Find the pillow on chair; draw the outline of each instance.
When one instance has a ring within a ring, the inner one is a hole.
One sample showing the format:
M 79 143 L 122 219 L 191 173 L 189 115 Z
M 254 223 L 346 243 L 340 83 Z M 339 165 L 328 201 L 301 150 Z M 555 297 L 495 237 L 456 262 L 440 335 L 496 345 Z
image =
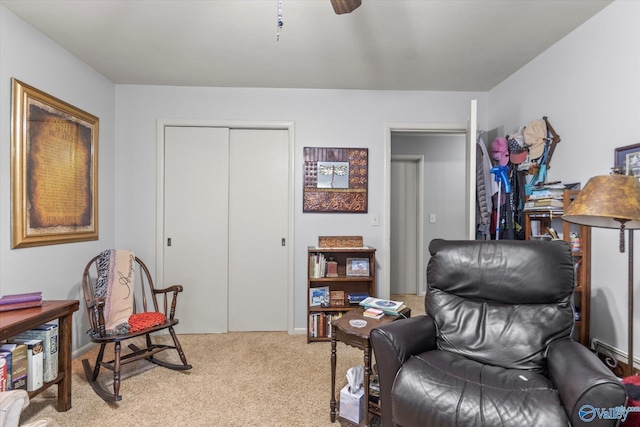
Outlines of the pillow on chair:
M 166 321 L 166 317 L 164 314 L 157 312 L 144 312 L 142 313 L 137 313 L 130 316 L 128 322 L 130 326 L 129 332 L 136 332 L 150 327 L 164 324 Z

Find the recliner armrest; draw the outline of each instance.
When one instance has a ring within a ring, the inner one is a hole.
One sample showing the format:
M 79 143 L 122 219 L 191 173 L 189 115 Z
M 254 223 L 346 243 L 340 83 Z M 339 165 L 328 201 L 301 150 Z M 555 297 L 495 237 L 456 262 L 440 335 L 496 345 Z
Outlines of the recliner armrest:
M 586 410 L 603 408 L 608 409 L 626 405 L 627 399 L 626 390 L 617 377 L 592 353 L 584 346 L 570 339 L 563 339 L 553 342 L 549 347 L 547 362 L 548 375 L 553 385 L 558 390 L 559 395 L 572 426 L 615 426 L 618 419 L 601 419 L 596 412 L 592 417 L 585 413 L 585 420 L 580 418 L 580 409 Z
M 427 316 L 418 316 L 407 319 L 398 320 L 374 329 L 370 332 L 370 341 L 374 352 L 380 384 L 380 403 L 383 423 L 384 427 L 393 425 L 391 409 L 391 391 L 396 374 L 403 363 L 413 355 L 436 349 L 436 327 L 433 319 Z

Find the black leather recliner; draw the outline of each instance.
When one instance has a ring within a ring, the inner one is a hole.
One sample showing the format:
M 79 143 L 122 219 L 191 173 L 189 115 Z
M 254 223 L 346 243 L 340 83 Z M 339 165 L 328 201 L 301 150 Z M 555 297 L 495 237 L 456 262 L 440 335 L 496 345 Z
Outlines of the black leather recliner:
M 573 300 L 574 270 L 569 245 L 563 241 L 448 241 L 437 239 L 430 243 L 431 258 L 427 270 L 426 315 L 396 321 L 373 330 L 370 336 L 379 375 L 382 418 L 384 427 L 397 425 L 405 427 L 430 426 L 515 426 L 615 426 L 618 419 L 604 419 L 598 410 L 625 406 L 627 397 L 625 388 L 594 354 L 571 338 L 574 322 Z

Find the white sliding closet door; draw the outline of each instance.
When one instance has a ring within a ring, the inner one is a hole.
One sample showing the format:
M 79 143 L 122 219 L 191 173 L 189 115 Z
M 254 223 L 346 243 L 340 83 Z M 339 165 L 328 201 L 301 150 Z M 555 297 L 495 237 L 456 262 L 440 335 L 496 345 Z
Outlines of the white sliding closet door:
M 287 253 L 290 242 L 286 241 L 288 222 L 288 130 L 232 129 L 230 135 L 229 253 L 229 331 L 287 331 L 288 310 Z
M 165 127 L 164 237 L 164 283 L 168 285 L 176 283 L 183 285 L 184 290 L 179 296 L 176 317 L 180 320 L 179 333 L 206 333 L 227 331 L 228 269 L 228 222 L 229 129 L 200 127 Z

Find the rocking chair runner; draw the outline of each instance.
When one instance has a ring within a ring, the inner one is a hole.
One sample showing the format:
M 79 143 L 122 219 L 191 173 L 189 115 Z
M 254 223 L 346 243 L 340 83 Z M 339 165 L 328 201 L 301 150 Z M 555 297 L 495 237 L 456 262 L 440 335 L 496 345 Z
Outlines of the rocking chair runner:
M 183 291 L 182 285 L 174 285 L 164 289 L 155 289 L 152 278 L 146 265 L 136 256 L 132 266 L 135 272 L 135 289 L 140 291 L 133 293 L 133 314 L 138 318 L 143 317 L 142 321 L 128 330 L 124 329 L 114 333 L 107 329 L 105 307 L 107 303 L 106 298 L 96 296 L 96 285 L 99 275 L 100 254 L 89 261 L 83 273 L 82 284 L 90 326 L 89 334 L 93 342 L 101 345 L 93 368 L 87 358 L 82 361 L 86 377 L 94 390 L 100 397 L 109 402 L 119 401 L 123 397 L 119 394 L 120 384 L 120 372 L 121 366 L 141 359 L 145 359 L 155 364 L 174 370 L 188 370 L 192 368 L 187 361 L 174 330 L 178 320 L 174 318 L 178 293 Z M 101 366 L 113 372 L 113 392 L 105 390 L 97 381 Z M 182 364 L 172 364 L 154 357 L 156 353 L 173 349 L 177 351 Z M 133 344 L 127 345 L 133 352 L 121 355 L 121 342 L 141 336 L 145 336 L 146 346 L 141 348 Z M 173 345 L 153 344 L 151 334 L 167 329 L 173 341 Z M 109 361 L 103 361 L 106 345 L 112 343 L 114 348 L 114 358 Z M 137 307 L 136 296 L 141 296 L 141 306 Z M 159 307 L 158 300 L 163 304 Z

